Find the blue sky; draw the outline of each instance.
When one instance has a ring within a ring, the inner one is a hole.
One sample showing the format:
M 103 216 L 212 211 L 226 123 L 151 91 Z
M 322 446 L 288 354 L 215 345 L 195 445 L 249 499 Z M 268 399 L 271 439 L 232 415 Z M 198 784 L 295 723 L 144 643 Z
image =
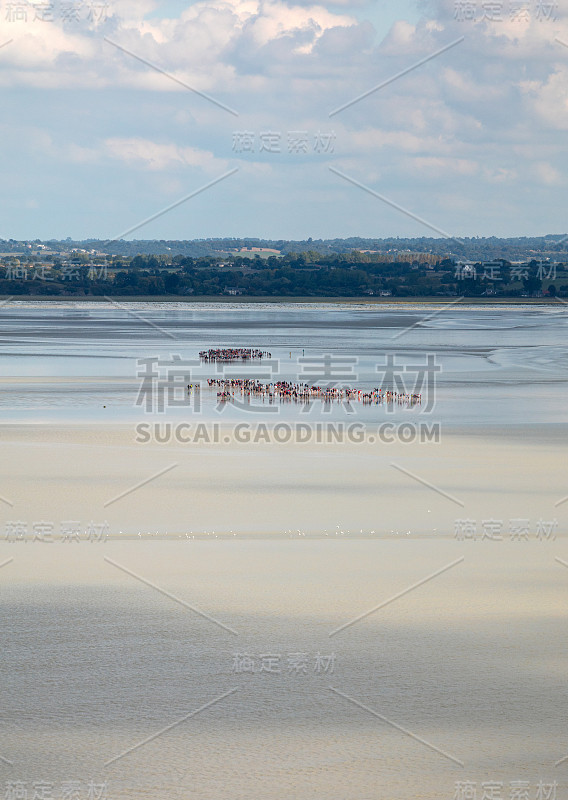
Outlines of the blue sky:
M 479 0 L 374 1 L 346 0 L 215 0 L 207 2 L 136 0 L 55 0 L 46 20 L 44 7 L 0 1 L 0 45 L 0 75 L 2 89 L 1 238 L 113 238 L 190 195 L 189 199 L 135 231 L 129 238 L 194 238 L 214 236 L 254 236 L 276 238 L 445 235 L 475 236 L 565 233 L 566 137 L 568 126 L 568 46 L 568 14 L 551 2 L 507 0 L 489 4 Z M 355 103 L 355 99 L 384 82 L 384 86 Z

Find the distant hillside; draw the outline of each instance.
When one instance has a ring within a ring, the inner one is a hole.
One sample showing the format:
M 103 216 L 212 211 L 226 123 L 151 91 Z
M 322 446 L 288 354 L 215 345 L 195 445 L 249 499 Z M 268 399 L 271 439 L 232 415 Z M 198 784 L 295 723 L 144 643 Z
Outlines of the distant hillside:
M 235 254 L 266 257 L 276 252 L 282 255 L 312 251 L 322 255 L 343 254 L 358 250 L 392 254 L 417 253 L 430 253 L 437 256 L 479 261 L 503 258 L 509 261 L 522 261 L 538 258 L 562 259 L 568 252 L 568 234 L 551 234 L 540 237 L 526 237 L 504 238 L 491 237 L 452 239 L 423 237 L 413 238 L 379 238 L 375 239 L 354 237 L 343 239 L 274 240 L 253 238 L 231 238 L 180 240 L 122 240 L 110 242 L 96 239 L 32 241 L 0 240 L 0 252 L 5 254 L 26 252 L 40 248 L 59 253 L 67 253 L 75 249 L 132 257 L 138 254 L 149 255 L 181 255 L 194 258 L 210 256 L 230 256 Z

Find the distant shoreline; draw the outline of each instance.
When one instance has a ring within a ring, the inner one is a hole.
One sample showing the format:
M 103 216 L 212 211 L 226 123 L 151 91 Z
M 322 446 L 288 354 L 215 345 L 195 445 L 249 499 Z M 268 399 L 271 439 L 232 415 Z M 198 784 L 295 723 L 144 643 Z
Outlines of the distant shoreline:
M 567 304 L 549 297 L 535 298 L 528 298 L 432 297 L 327 297 L 323 296 L 309 297 L 274 296 L 267 297 L 251 296 L 222 296 L 218 295 L 206 296 L 179 296 L 175 295 L 159 296 L 144 295 L 110 296 L 81 296 L 9 295 L 0 295 L 0 303 L 13 302 L 78 303 L 117 303 L 133 302 L 156 303 L 185 303 L 189 305 L 198 303 L 241 304 L 280 304 L 284 303 L 325 304 L 381 305 L 406 304 L 451 304 L 458 309 L 461 304 L 495 306 L 514 305 L 559 306 Z

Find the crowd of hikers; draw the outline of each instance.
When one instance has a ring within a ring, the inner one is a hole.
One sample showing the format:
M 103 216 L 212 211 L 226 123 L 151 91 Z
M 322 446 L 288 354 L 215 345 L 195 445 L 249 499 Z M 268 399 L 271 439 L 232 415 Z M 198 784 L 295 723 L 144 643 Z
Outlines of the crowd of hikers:
M 212 348 L 208 350 L 200 351 L 199 355 L 200 359 L 206 362 L 218 362 L 227 363 L 239 361 L 261 360 L 263 358 L 271 358 L 271 353 L 257 349 L 249 348 Z
M 306 403 L 315 400 L 319 400 L 325 403 L 354 401 L 366 404 L 394 404 L 408 406 L 421 404 L 421 394 L 400 392 L 378 388 L 373 388 L 368 391 L 346 387 L 309 385 L 308 383 L 297 383 L 286 381 L 263 383 L 255 379 L 231 378 L 209 378 L 206 383 L 210 389 L 217 389 L 217 398 L 222 402 L 229 402 L 237 396 L 248 398 L 252 397 L 270 401 L 284 401 Z M 188 384 L 188 393 L 200 390 L 198 385 Z
M 348 386 L 322 385 L 312 385 L 300 382 L 282 381 L 264 383 L 252 378 L 208 378 L 207 383 L 209 389 L 217 389 L 217 397 L 220 402 L 230 402 L 236 398 L 254 398 L 270 401 L 308 403 L 315 400 L 325 403 L 342 402 L 359 402 L 365 404 L 394 404 L 404 406 L 413 406 L 421 404 L 421 394 L 395 391 L 383 388 L 373 388 L 368 390 L 356 389 Z M 198 352 L 201 361 L 223 363 L 244 362 L 272 357 L 270 352 L 254 348 L 212 348 Z M 187 384 L 188 395 L 200 390 L 200 384 Z

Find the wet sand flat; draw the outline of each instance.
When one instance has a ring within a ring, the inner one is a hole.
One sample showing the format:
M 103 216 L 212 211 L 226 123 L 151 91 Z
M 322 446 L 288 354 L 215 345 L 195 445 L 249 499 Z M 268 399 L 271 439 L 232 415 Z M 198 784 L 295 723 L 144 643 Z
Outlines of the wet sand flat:
M 565 475 L 566 389 L 568 370 L 565 310 L 555 308 L 425 309 L 413 304 L 388 308 L 130 304 L 125 311 L 104 304 L 9 304 L 0 321 L 0 630 L 3 674 L 0 773 L 8 797 L 32 800 L 226 800 L 314 800 L 565 800 L 568 794 L 568 739 L 565 731 L 568 486 Z M 259 346 L 274 352 L 280 377 L 297 381 L 303 355 L 355 358 L 359 386 L 376 386 L 378 365 L 390 353 L 403 368 L 434 354 L 441 369 L 432 408 L 316 409 L 218 408 L 211 392 L 198 410 L 187 406 L 151 412 L 137 405 L 139 358 L 193 357 L 203 346 Z M 439 436 L 403 436 L 422 424 L 439 427 Z M 341 440 L 325 437 L 331 426 L 342 431 Z
M 323 535 L 350 534 L 454 536 L 457 519 L 498 519 L 507 527 L 510 519 L 529 518 L 534 528 L 539 520 L 557 520 L 557 532 L 566 533 L 568 502 L 560 503 L 568 493 L 564 469 L 564 444 L 559 426 L 515 427 L 495 433 L 469 429 L 455 432 L 443 430 L 440 442 L 361 441 L 285 443 L 254 439 L 254 426 L 249 441 L 235 441 L 230 426 L 219 428 L 219 442 L 137 442 L 135 425 L 52 426 L 40 425 L 3 425 L 0 434 L 3 456 L 0 472 L 2 524 L 18 518 L 28 521 L 106 520 L 113 536 L 155 533 L 162 535 L 210 534 L 269 535 Z

